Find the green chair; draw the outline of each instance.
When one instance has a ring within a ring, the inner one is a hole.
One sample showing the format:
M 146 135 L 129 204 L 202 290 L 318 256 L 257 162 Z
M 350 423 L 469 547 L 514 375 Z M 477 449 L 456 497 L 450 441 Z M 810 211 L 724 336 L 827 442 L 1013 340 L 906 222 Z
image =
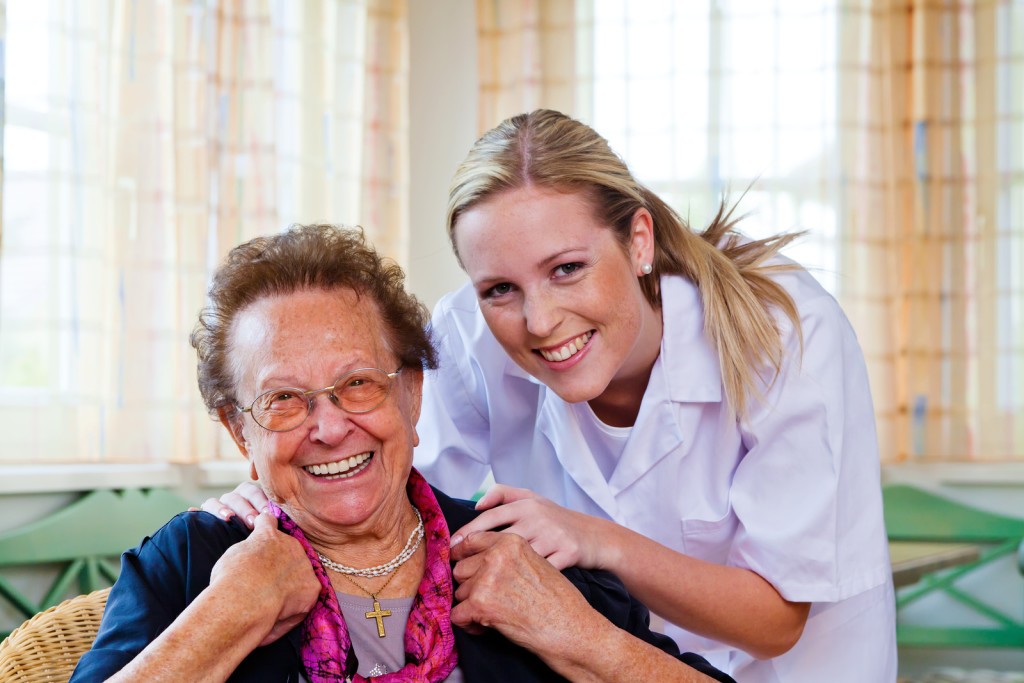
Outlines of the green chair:
M 140 543 L 142 539 L 162 526 L 174 515 L 188 508 L 188 504 L 166 489 L 116 491 L 108 490 L 92 491 L 70 505 L 43 519 L 14 530 L 0 534 L 0 596 L 28 618 L 62 601 L 76 579 L 78 593 L 89 593 L 110 585 L 115 581 L 120 570 L 118 558 L 123 551 Z M 54 565 L 58 566 L 58 575 L 38 603 L 19 591 L 3 573 L 4 568 Z M 0 632 L 1 640 L 10 632 Z
M 1013 615 L 972 595 L 958 583 L 965 576 L 1004 557 L 1016 553 L 1018 569 L 1024 574 L 1024 519 L 1009 517 L 977 509 L 909 485 L 889 485 L 883 490 L 886 527 L 890 541 L 909 541 L 976 544 L 981 548 L 980 557 L 974 562 L 927 575 L 916 584 L 900 589 L 897 593 L 897 610 L 936 592 L 942 592 L 985 619 L 991 625 L 982 627 L 937 627 L 897 623 L 897 639 L 900 645 L 924 647 L 1024 647 L 1024 615 Z

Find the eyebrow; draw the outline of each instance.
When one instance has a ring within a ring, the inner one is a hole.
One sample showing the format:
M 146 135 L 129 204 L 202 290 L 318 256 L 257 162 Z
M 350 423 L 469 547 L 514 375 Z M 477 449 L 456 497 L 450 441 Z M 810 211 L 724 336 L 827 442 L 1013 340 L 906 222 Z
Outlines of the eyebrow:
M 534 266 L 537 268 L 546 268 L 564 258 L 568 254 L 585 249 L 585 247 L 578 246 L 567 248 L 543 258 Z M 490 285 L 511 280 L 508 276 L 495 275 L 493 276 L 485 276 L 477 280 L 473 281 L 474 286 L 478 287 Z
M 296 388 L 309 389 L 309 387 L 304 387 L 299 383 L 284 379 L 284 377 L 290 377 L 294 378 L 296 376 L 290 374 L 278 375 L 275 371 L 261 378 L 257 377 L 255 384 L 258 391 L 263 391 L 284 388 Z M 333 378 L 335 381 L 345 375 L 356 370 L 376 367 L 373 360 L 346 362 L 347 369 L 341 371 Z

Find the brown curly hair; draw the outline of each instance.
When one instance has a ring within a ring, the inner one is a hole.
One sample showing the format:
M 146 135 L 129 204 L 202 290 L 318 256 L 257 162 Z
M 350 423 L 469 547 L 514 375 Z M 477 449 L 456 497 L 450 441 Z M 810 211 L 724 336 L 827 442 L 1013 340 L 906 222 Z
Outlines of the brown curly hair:
M 404 288 L 404 272 L 395 262 L 380 255 L 366 240 L 362 229 L 321 224 L 292 226 L 282 233 L 253 239 L 232 249 L 214 275 L 208 293 L 209 304 L 201 310 L 190 340 L 198 355 L 198 385 L 207 409 L 213 413 L 234 403 L 234 378 L 228 357 L 230 328 L 239 312 L 263 297 L 286 294 L 305 289 L 351 289 L 359 295 L 368 294 L 376 304 L 386 331 L 388 345 L 403 367 L 429 369 L 437 368 L 437 355 L 429 330 L 429 312 L 421 302 Z

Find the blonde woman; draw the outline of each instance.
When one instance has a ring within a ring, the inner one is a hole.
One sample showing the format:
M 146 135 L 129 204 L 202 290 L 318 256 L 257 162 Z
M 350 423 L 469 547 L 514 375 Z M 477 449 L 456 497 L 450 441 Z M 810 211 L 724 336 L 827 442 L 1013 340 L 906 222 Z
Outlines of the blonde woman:
M 704 233 L 693 232 L 666 203 L 634 179 L 626 165 L 593 129 L 561 113 L 543 110 L 510 118 L 481 137 L 457 171 L 451 186 L 447 221 L 451 242 L 471 282 L 442 299 L 434 312 L 432 330 L 439 343 L 440 368 L 426 377 L 415 462 L 430 482 L 457 495 L 471 495 L 491 471 L 497 484 L 477 504 L 486 511 L 452 536 L 454 547 L 475 532 L 498 528 L 524 537 L 558 569 L 573 565 L 612 571 L 665 622 L 676 641 L 744 682 L 895 681 L 896 671 L 893 593 L 882 514 L 877 444 L 867 375 L 856 337 L 837 303 L 804 269 L 776 254 L 791 236 L 749 242 L 733 232 L 732 213 L 722 210 Z M 263 500 L 252 488 L 206 503 L 210 511 L 229 506 L 247 518 Z

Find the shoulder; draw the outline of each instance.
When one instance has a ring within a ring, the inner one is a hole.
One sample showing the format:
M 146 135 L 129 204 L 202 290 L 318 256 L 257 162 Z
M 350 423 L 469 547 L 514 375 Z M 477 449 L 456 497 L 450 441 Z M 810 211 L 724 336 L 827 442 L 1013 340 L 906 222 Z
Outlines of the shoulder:
M 450 531 L 456 530 L 471 521 L 481 513 L 475 509 L 473 501 L 462 499 L 453 498 L 432 486 L 431 488 L 433 492 Z
M 824 331 L 823 336 L 835 336 L 841 339 L 854 339 L 855 335 L 845 313 L 837 300 L 809 270 L 786 256 L 776 254 L 765 263 L 767 277 L 783 289 L 793 302 L 799 322 L 799 330 L 781 309 L 773 308 L 772 313 L 787 355 L 798 355 L 801 349 L 806 353 L 808 346 L 800 344 L 817 331 Z M 699 292 L 694 284 L 680 276 L 670 276 L 670 280 L 677 280 L 686 284 L 674 284 L 670 295 L 666 296 L 665 306 L 685 310 L 699 306 Z M 700 307 L 700 322 L 695 324 L 703 324 L 703 313 Z
M 778 267 L 779 269 L 768 273 L 769 277 L 786 291 L 792 299 L 802 321 L 811 318 L 821 317 L 845 320 L 845 316 L 837 300 L 808 269 L 793 260 L 781 255 L 776 255 L 766 265 L 770 267 Z
M 623 583 L 612 573 L 601 570 L 588 570 L 572 567 L 561 572 L 596 608 L 606 607 L 610 610 L 617 606 L 627 606 L 631 599 Z M 475 509 L 474 502 L 467 500 L 453 498 L 431 486 L 443 515 L 451 530 L 457 529 L 473 520 L 481 513 Z
M 475 292 L 468 283 L 458 289 L 444 295 L 438 302 L 433 311 L 431 324 L 434 335 L 442 342 L 450 340 L 453 333 L 461 336 L 465 333 L 470 333 L 469 339 L 478 339 L 486 328 L 486 324 L 480 311 Z
M 477 372 L 505 371 L 512 364 L 491 332 L 480 310 L 476 293 L 468 283 L 459 289 L 445 295 L 436 305 L 431 319 L 431 332 L 441 352 L 441 371 L 448 370 L 453 364 L 465 372 L 474 367 Z
M 566 569 L 562 573 L 576 587 L 592 606 L 616 624 L 622 626 L 634 601 L 619 578 L 612 573 L 602 570 L 590 570 L 574 567 Z
M 226 523 L 212 515 L 200 512 L 184 512 L 177 515 L 134 548 L 122 554 L 121 571 L 109 595 L 99 631 L 91 649 L 80 659 L 74 680 L 102 680 L 122 668 L 166 629 L 209 583 L 212 567 L 228 547 L 244 539 L 249 531 L 239 522 Z
M 250 531 L 234 516 L 227 522 L 209 513 L 200 512 L 181 512 L 150 537 L 156 543 L 185 543 L 195 547 L 208 547 L 222 552 L 232 545 L 248 537 Z
M 142 541 L 139 546 L 126 552 L 126 558 L 134 556 L 145 566 L 156 563 L 173 564 L 187 564 L 191 571 L 200 571 L 204 568 L 209 569 L 230 546 L 245 539 L 251 533 L 236 517 L 226 522 L 207 512 L 182 512 L 171 519 L 162 527 Z

